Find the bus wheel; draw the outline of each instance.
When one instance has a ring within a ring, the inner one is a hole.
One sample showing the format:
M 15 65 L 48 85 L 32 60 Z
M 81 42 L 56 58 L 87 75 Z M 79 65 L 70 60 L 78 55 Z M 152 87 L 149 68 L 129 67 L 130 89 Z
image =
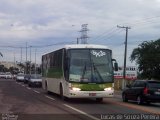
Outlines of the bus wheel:
M 63 101 L 64 99 L 63 92 L 63 88 L 61 84 L 60 87 L 60 96 Z
M 96 98 L 97 103 L 98 102 L 102 102 L 103 100 L 103 98 Z
M 123 102 L 128 102 L 128 98 L 127 100 L 126 95 L 124 92 L 122 95 Z
M 45 91 L 47 94 L 51 94 L 50 93 L 48 90 L 47 82 L 45 82 Z

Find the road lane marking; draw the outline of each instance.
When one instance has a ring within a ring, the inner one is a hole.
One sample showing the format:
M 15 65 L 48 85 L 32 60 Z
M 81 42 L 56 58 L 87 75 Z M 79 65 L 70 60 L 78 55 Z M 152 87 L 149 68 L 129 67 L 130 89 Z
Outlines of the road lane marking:
M 84 112 L 78 109 L 66 104 L 62 104 L 65 106 L 77 112 L 79 112 L 79 113 L 84 115 L 94 120 L 102 120 L 95 117 Z
M 50 100 L 55 100 L 55 99 L 49 96 L 44 96 L 47 98 L 52 99 Z
M 26 88 L 29 90 L 32 88 L 28 87 Z
M 27 87 L 27 89 L 31 90 L 30 89 L 32 88 Z
M 35 90 L 32 90 L 35 92 L 39 94 L 40 94 L 40 92 Z

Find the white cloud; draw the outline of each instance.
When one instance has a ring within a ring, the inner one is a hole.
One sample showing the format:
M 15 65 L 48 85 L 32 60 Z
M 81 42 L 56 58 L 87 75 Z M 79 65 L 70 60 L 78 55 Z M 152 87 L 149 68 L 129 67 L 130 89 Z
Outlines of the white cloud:
M 128 25 L 132 28 L 129 32 L 129 41 L 134 43 L 136 46 L 130 46 L 128 54 L 130 54 L 132 49 L 139 44 L 133 41 L 144 40 L 157 39 L 159 36 L 159 23 L 160 17 L 158 17 L 160 12 L 160 7 L 159 0 L 46 0 L 48 1 L 42 0 L 0 0 L 0 39 L 1 45 L 5 45 L 24 46 L 26 42 L 33 45 L 44 45 L 56 43 L 64 41 L 71 41 L 75 40 L 81 34 L 78 32 L 81 28 L 81 24 L 87 23 L 89 28 L 90 41 L 96 44 L 104 44 L 109 45 L 112 41 L 112 47 L 115 57 L 121 61 L 120 63 L 123 64 L 122 59 L 123 61 L 124 50 L 124 46 L 122 45 L 117 48 L 118 44 L 124 42 L 125 34 L 125 30 L 119 33 L 117 31 L 116 25 Z M 40 59 L 40 54 L 49 49 L 45 48 L 38 50 L 42 51 L 38 56 Z M 97 36 L 102 35 L 100 34 L 104 33 L 99 40 L 93 39 Z M 114 28 L 114 32 L 109 34 L 106 33 L 112 28 Z M 116 32 L 118 33 L 108 39 L 106 38 Z M 9 52 L 6 52 L 7 59 L 10 57 Z

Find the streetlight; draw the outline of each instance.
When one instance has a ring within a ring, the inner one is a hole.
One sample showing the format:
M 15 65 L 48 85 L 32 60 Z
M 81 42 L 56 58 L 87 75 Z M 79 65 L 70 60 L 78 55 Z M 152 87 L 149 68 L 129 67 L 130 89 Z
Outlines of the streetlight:
M 30 76 L 31 74 L 31 62 L 32 64 L 31 59 L 31 47 L 33 46 L 29 46 L 30 48 Z
M 35 76 L 36 74 L 36 55 L 37 49 L 35 49 Z

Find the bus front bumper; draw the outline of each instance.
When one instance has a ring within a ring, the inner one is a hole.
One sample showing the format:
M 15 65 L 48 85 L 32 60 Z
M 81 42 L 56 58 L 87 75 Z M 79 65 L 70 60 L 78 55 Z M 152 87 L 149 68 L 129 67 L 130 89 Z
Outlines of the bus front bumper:
M 98 98 L 113 97 L 114 95 L 114 90 L 104 91 L 76 91 L 70 90 L 68 97 L 69 98 Z

